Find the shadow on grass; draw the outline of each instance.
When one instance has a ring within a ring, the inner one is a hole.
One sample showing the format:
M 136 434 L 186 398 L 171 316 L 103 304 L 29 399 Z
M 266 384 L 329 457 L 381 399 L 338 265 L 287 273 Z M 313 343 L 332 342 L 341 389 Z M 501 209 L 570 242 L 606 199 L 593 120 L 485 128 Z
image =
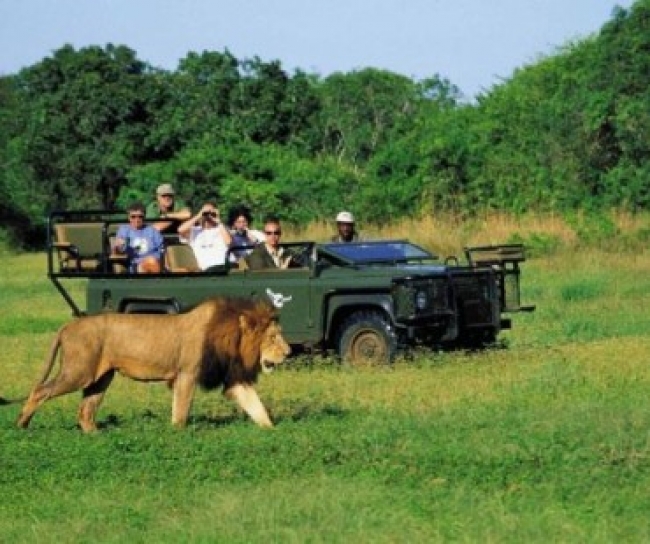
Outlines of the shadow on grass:
M 338 407 L 329 405 L 327 406 L 303 405 L 291 407 L 289 410 L 279 410 L 276 412 L 269 410 L 269 415 L 275 426 L 281 425 L 284 423 L 295 423 L 321 421 L 324 419 L 336 418 L 338 420 L 347 417 L 349 412 Z M 244 424 L 247 425 L 253 423 L 251 419 L 244 413 L 238 410 L 231 414 L 215 416 L 202 414 L 194 416 L 190 418 L 190 424 L 205 428 L 219 428 L 232 425 Z
M 97 422 L 97 426 L 98 430 L 107 430 L 113 428 L 118 428 L 122 427 L 121 418 L 113 414 L 108 414 L 104 420 Z
M 278 415 L 275 422 L 280 423 L 284 421 L 295 422 L 310 421 L 334 418 L 339 419 L 346 418 L 349 414 L 349 410 L 345 410 L 337 406 L 327 405 L 323 406 L 315 405 L 294 406 L 290 413 Z
M 156 426 L 161 425 L 166 425 L 173 429 L 171 421 L 167 413 L 157 413 L 150 410 L 146 410 L 141 413 L 124 417 L 113 414 L 109 414 L 101 421 L 96 422 L 99 430 L 106 430 L 153 424 Z M 246 419 L 244 414 L 232 413 L 234 414 L 223 416 L 213 416 L 201 414 L 188 417 L 187 426 L 194 426 L 216 428 L 231 425 Z
M 280 425 L 287 422 L 296 423 L 306 421 L 310 422 L 333 418 L 340 420 L 349 416 L 349 411 L 333 405 L 302 405 L 292 407 L 288 410 L 281 410 L 276 414 L 270 413 L 271 418 L 275 425 Z M 150 410 L 146 410 L 138 414 L 127 417 L 110 414 L 106 415 L 102 420 L 97 422 L 98 430 L 105 431 L 143 425 L 149 423 L 172 426 L 167 414 L 157 413 Z M 189 416 L 188 425 L 200 428 L 221 428 L 233 425 L 253 423 L 244 412 L 237 410 L 230 414 L 220 415 L 198 414 Z

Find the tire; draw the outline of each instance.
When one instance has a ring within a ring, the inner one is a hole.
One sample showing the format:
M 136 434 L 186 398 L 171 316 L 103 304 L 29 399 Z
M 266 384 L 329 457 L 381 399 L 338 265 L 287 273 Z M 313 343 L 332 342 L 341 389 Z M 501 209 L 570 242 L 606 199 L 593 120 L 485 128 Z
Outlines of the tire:
M 356 366 L 372 364 L 388 364 L 393 361 L 397 345 L 396 336 L 392 328 L 385 318 L 380 313 L 371 311 L 360 311 L 351 315 L 342 323 L 337 336 L 337 346 L 339 355 L 344 363 Z

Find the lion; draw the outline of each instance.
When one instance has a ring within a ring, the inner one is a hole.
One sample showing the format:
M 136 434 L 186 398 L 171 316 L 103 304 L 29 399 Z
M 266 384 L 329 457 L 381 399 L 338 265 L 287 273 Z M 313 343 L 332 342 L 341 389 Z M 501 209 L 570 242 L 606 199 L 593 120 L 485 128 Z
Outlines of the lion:
M 17 426 L 27 428 L 36 410 L 47 400 L 81 389 L 84 395 L 78 411 L 78 422 L 84 432 L 96 431 L 95 415 L 116 371 L 130 378 L 141 381 L 167 381 L 173 391 L 172 424 L 181 427 L 186 425 L 197 383 L 207 391 L 222 386 L 226 397 L 236 401 L 255 423 L 262 427 L 272 427 L 273 423 L 253 386 L 261 370 L 267 372 L 283 362 L 290 353 L 290 348 L 283 336 L 275 309 L 268 302 L 229 298 L 214 298 L 202 303 L 189 312 L 177 315 L 102 314 L 80 318 L 63 326 L 53 341 L 39 381 L 29 395 L 18 418 Z M 59 374 L 45 383 L 51 373 L 59 350 L 61 354 Z

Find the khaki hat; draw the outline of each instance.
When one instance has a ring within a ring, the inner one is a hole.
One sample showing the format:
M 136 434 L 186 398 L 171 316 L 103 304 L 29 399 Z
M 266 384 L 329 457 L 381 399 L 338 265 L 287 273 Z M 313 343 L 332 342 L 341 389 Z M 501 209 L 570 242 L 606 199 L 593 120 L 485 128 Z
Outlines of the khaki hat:
M 341 211 L 336 217 L 336 222 L 343 223 L 353 223 L 355 222 L 354 217 L 352 213 L 345 211 Z
M 157 187 L 156 194 L 159 195 L 166 195 L 164 194 L 174 195 L 175 193 L 173 186 L 170 184 L 162 184 Z

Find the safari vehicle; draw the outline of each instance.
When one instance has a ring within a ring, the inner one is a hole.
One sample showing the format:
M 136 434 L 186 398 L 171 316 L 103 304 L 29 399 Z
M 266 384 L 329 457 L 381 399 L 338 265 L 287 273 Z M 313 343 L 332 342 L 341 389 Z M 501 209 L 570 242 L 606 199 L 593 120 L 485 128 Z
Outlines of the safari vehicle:
M 96 210 L 92 212 L 57 212 L 50 215 L 48 223 L 48 276 L 76 315 L 110 312 L 166 314 L 184 312 L 211 296 L 268 297 L 278 310 L 285 337 L 295 351 L 336 352 L 345 362 L 390 362 L 398 350 L 409 346 L 482 345 L 495 341 L 499 332 L 512 326 L 508 314 L 535 309 L 520 303 L 520 263 L 525 260 L 524 246 L 517 244 L 465 248 L 464 265 L 455 256 L 442 261 L 437 256 L 406 240 L 381 240 L 352 243 L 320 243 L 309 241 L 282 244 L 293 257 L 293 266 L 287 269 L 251 270 L 228 260 L 222 270 L 209 273 L 197 271 L 191 248 L 174 240 L 167 241 L 164 272 L 153 275 L 130 274 L 122 256 L 113 253 L 111 241 L 124 216 Z M 86 282 L 86 303 L 84 309 L 75 301 L 66 282 L 81 278 Z

